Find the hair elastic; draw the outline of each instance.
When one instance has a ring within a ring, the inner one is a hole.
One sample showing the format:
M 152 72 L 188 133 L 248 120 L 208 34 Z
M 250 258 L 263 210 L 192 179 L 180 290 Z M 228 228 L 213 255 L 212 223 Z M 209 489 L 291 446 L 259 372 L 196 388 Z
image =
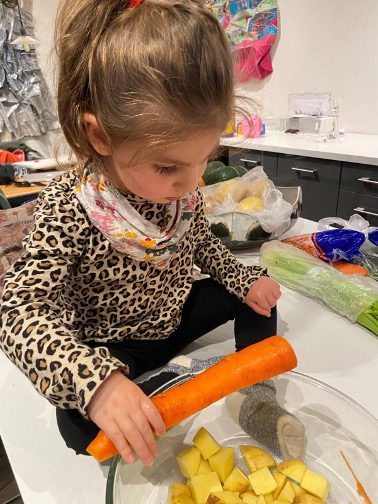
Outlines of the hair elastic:
M 130 0 L 129 4 L 129 8 L 133 8 L 139 5 L 142 1 L 143 0 Z

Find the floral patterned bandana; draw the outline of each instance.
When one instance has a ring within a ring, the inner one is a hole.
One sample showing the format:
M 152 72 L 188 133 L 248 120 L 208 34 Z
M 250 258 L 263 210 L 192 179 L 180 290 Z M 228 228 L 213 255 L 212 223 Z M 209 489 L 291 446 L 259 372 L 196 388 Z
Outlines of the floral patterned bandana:
M 151 262 L 156 268 L 163 269 L 167 267 L 173 255 L 178 249 L 178 244 L 190 227 L 196 204 L 196 193 L 188 193 L 178 201 L 167 203 L 167 224 L 164 229 L 148 221 L 135 210 L 123 194 L 101 175 L 85 172 L 83 177 L 75 189 L 76 195 L 87 213 L 92 223 L 109 241 L 116 250 L 123 253 L 128 257 L 135 260 Z

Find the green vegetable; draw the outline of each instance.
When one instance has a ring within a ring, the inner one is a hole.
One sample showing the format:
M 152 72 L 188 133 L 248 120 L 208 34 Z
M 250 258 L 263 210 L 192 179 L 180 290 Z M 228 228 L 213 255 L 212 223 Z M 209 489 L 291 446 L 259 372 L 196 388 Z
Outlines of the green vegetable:
M 248 172 L 248 169 L 242 166 L 234 166 L 234 167 L 238 172 L 240 177 L 244 175 Z
M 259 222 L 255 222 L 248 228 L 246 239 L 250 241 L 257 241 L 266 239 L 270 237 L 272 233 L 269 233 L 262 229 L 261 224 L 260 226 Z
M 208 176 L 213 171 L 218 169 L 219 168 L 225 168 L 226 165 L 223 162 L 219 161 L 210 161 L 207 165 L 204 173 L 203 176 L 204 177 Z
M 210 172 L 206 173 L 206 169 L 202 177 L 206 185 L 210 185 L 229 180 L 233 178 L 240 177 L 237 169 L 233 167 L 225 166 L 219 166 L 219 167 L 212 169 Z
M 347 275 L 338 271 L 333 267 L 297 248 L 280 242 L 276 241 L 262 245 L 261 250 L 261 265 L 267 268 L 270 276 L 287 287 L 320 300 L 338 313 L 363 326 L 378 336 L 378 287 L 373 280 L 355 275 Z
M 220 223 L 215 223 L 211 224 L 211 230 L 214 235 L 219 238 L 230 238 L 230 232 L 227 226 L 223 223 L 219 222 Z
M 216 168 L 223 167 L 227 166 L 223 163 L 224 162 L 217 160 L 212 161 L 208 162 L 206 169 L 207 170 L 205 171 L 210 170 L 210 171 Z
M 365 327 L 377 335 L 378 335 L 378 301 L 376 301 L 359 315 L 356 321 L 359 324 Z

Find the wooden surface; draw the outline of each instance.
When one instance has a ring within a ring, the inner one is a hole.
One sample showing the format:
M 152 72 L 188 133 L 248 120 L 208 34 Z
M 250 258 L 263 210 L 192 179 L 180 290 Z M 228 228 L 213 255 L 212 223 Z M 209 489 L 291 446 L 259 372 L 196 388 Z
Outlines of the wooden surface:
M 43 186 L 35 185 L 28 187 L 18 187 L 13 184 L 8 185 L 0 185 L 0 187 L 4 194 L 7 199 L 9 199 L 37 194 L 43 189 Z M 46 181 L 46 186 L 48 183 Z

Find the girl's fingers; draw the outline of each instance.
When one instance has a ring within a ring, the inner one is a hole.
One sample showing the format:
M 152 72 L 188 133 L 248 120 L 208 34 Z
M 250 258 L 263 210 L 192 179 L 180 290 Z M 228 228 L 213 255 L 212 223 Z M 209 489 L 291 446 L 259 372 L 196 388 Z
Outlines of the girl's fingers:
M 272 305 L 267 298 L 267 296 L 266 295 L 262 296 L 262 294 L 259 299 L 256 300 L 256 302 L 261 309 L 266 310 L 270 312 Z M 274 303 L 275 305 L 275 302 Z
M 120 428 L 115 428 L 117 429 L 113 432 L 108 431 L 106 434 L 116 447 L 118 451 L 126 463 L 133 463 L 135 460 L 135 458 L 131 448 Z
M 142 411 L 137 409 L 133 418 L 130 417 L 122 419 L 119 423 L 119 427 L 122 431 L 125 439 L 132 448 L 137 456 L 145 466 L 150 466 L 153 462 L 157 455 L 156 443 L 152 429 L 145 415 L 140 412 Z
M 277 302 L 277 298 L 274 293 L 270 293 L 266 296 L 266 300 L 270 307 L 271 308 L 275 306 Z
M 248 304 L 254 311 L 260 315 L 270 317 L 271 315 L 271 310 L 269 309 L 264 309 L 260 307 L 257 303 L 253 302 L 249 302 Z
M 166 432 L 166 428 L 163 420 L 161 416 L 159 411 L 153 403 L 149 399 L 141 403 L 142 410 L 145 414 L 154 432 L 160 437 L 164 436 Z
M 140 459 L 144 466 L 151 466 L 156 456 L 156 449 L 151 451 L 147 445 L 143 437 L 136 426 L 132 428 L 128 429 L 128 433 L 127 435 L 129 440 L 133 439 L 131 444 L 131 441 L 130 444 L 136 456 Z M 135 461 L 135 457 L 133 453 L 126 447 L 128 444 L 127 440 L 124 437 L 124 441 L 123 445 L 125 449 L 121 451 L 117 445 L 116 445 L 121 455 L 127 463 L 131 463 Z

